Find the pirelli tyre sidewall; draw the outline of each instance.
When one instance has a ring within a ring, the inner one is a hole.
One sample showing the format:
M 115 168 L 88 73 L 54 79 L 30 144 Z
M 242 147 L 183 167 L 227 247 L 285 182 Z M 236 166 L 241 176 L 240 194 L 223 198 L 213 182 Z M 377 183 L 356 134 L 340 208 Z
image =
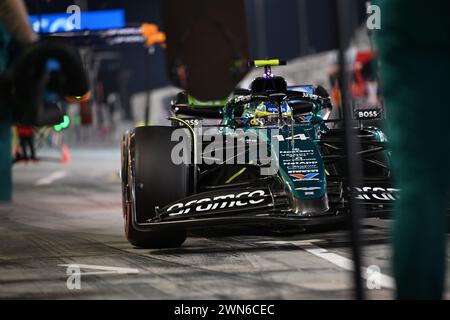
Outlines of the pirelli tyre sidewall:
M 126 219 L 127 211 L 127 204 L 129 196 L 128 189 L 128 145 L 129 131 L 121 137 L 121 168 L 120 175 L 121 181 L 122 203 L 123 215 Z
M 143 127 L 137 128 L 129 134 L 128 155 L 128 171 L 127 175 L 129 190 L 129 199 L 126 207 L 125 222 L 125 230 L 128 241 L 137 247 L 150 248 L 172 248 L 181 246 L 186 239 L 186 230 L 164 231 L 142 231 L 139 224 L 146 224 L 156 216 L 155 207 L 162 208 L 171 203 L 190 195 L 193 190 L 193 167 L 187 164 L 174 164 L 171 157 L 174 146 L 180 142 L 171 142 L 172 134 L 176 127 Z M 190 136 L 186 129 L 186 137 Z M 137 219 L 133 224 L 133 217 Z

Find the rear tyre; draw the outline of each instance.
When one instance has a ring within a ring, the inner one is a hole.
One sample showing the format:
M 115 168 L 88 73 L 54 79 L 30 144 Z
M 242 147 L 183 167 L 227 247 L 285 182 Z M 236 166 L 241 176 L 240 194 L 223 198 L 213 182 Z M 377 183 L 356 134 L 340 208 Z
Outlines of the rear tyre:
M 152 249 L 173 248 L 181 246 L 186 241 L 186 230 L 154 231 L 142 231 L 136 226 L 147 223 L 156 216 L 155 207 L 162 208 L 191 194 L 193 190 L 193 167 L 185 164 L 175 165 L 171 158 L 172 149 L 176 143 L 171 141 L 172 132 L 176 129 L 169 127 L 139 127 L 129 134 L 128 145 L 125 149 L 128 154 L 127 176 L 125 181 L 127 194 L 123 197 L 127 199 L 124 204 L 125 218 L 125 231 L 127 239 L 131 244 L 137 247 Z M 186 137 L 190 136 L 186 130 Z

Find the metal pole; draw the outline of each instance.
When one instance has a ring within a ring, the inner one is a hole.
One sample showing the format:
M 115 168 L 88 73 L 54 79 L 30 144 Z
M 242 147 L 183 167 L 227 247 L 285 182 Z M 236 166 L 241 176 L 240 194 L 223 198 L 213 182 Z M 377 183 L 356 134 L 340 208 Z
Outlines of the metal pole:
M 336 28 L 336 44 L 338 48 L 339 78 L 339 83 L 341 92 L 342 102 L 343 119 L 345 136 L 345 154 L 346 164 L 345 181 L 344 185 L 347 189 L 349 193 L 349 216 L 351 227 L 351 233 L 352 251 L 354 266 L 353 274 L 355 289 L 355 298 L 362 301 L 365 297 L 362 285 L 361 269 L 362 265 L 361 261 L 360 232 L 360 220 L 362 208 L 355 203 L 353 193 L 361 176 L 361 163 L 356 157 L 359 142 L 355 138 L 352 118 L 352 113 L 349 101 L 348 70 L 347 66 L 346 51 L 350 42 L 351 30 L 351 18 L 348 11 L 351 4 L 351 0 L 333 0 Z

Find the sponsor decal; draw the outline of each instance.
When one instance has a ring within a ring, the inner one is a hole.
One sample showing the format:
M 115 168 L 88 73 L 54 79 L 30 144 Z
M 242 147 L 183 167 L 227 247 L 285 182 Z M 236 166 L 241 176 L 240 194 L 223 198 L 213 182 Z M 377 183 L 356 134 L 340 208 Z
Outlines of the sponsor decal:
M 311 121 L 313 117 L 314 116 L 300 116 L 299 119 L 300 121 L 307 122 L 311 122 Z
M 302 97 L 308 99 L 318 101 L 316 100 L 320 100 L 323 98 L 319 96 L 314 94 L 310 94 L 305 92 L 302 92 Z
M 259 198 L 266 196 L 266 191 L 262 190 L 258 190 L 254 191 L 249 191 L 236 194 L 230 194 L 217 196 L 210 198 L 197 199 L 189 201 L 185 203 L 180 202 L 170 206 L 167 210 L 168 212 L 179 210 L 168 215 L 170 216 L 177 216 L 192 213 L 203 213 L 223 209 L 242 208 L 250 206 L 254 206 L 262 203 L 266 200 Z
M 249 123 L 249 119 L 247 118 L 236 118 L 235 120 L 236 124 L 240 126 L 241 125 L 247 125 Z
M 312 180 L 316 178 L 319 174 L 320 173 L 310 173 L 305 175 L 301 174 L 291 174 L 291 178 L 292 177 L 299 180 L 303 180 L 307 181 L 308 180 Z
M 360 200 L 366 201 L 389 202 L 397 200 L 399 197 L 399 189 L 390 188 L 372 187 L 364 187 L 360 188 L 355 188 L 356 192 L 355 199 Z
M 185 122 L 191 126 L 200 126 L 202 124 L 202 120 L 200 119 L 189 118 L 187 119 L 183 119 Z M 177 122 L 180 127 L 181 125 L 181 124 Z
M 297 188 L 296 190 L 301 191 L 314 191 L 321 190 L 321 188 L 319 187 L 299 187 L 301 188 Z
M 378 120 L 382 118 L 382 109 L 377 109 L 371 108 L 373 109 L 363 109 L 355 110 L 355 119 L 358 120 Z
M 237 104 L 250 103 L 250 102 L 258 100 L 258 99 L 263 100 L 267 100 L 268 97 L 265 95 L 249 95 L 245 96 L 240 96 L 233 99 L 235 100 L 231 103 Z
M 281 142 L 287 141 L 291 141 L 293 140 L 298 141 L 296 140 L 306 141 L 310 139 L 304 134 L 298 134 L 293 137 L 289 137 L 285 138 L 281 135 L 274 136 L 276 137 L 274 138 Z M 293 151 L 285 151 L 285 153 L 290 153 Z

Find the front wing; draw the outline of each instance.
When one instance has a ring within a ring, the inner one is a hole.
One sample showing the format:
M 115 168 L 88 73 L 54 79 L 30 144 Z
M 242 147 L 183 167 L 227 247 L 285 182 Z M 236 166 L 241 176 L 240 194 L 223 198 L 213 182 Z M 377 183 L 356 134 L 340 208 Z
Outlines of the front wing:
M 330 183 L 328 192 L 330 208 L 329 212 L 306 215 L 298 215 L 291 209 L 288 194 L 283 190 L 272 186 L 222 189 L 208 192 L 200 193 L 171 204 L 163 208 L 156 208 L 156 217 L 144 223 L 138 223 L 136 217 L 132 216 L 132 223 L 137 230 L 144 231 L 151 231 L 171 229 L 195 229 L 213 226 L 238 225 L 267 225 L 298 226 L 302 227 L 332 224 L 342 222 L 348 217 L 348 198 L 351 192 L 344 192 L 341 182 Z M 364 213 L 364 217 L 389 218 L 392 211 L 394 202 L 398 197 L 399 191 L 391 187 L 388 182 L 379 180 L 371 180 L 366 182 L 354 190 L 351 194 Z

